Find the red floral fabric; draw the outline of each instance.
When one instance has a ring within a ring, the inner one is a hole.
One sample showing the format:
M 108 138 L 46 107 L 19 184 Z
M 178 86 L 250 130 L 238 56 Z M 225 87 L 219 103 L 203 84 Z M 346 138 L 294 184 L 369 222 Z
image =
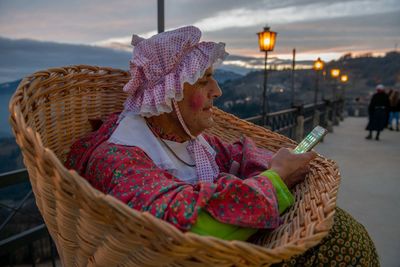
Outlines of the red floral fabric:
M 274 187 L 268 179 L 258 174 L 268 168 L 268 163 L 273 153 L 257 148 L 251 139 L 244 138 L 233 144 L 227 144 L 214 136 L 204 136 L 217 153 L 216 159 L 220 172 L 214 184 L 200 182 L 194 185 L 183 182 L 155 165 L 145 152 L 139 148 L 108 143 L 108 139 L 117 126 L 118 114 L 112 114 L 98 130 L 75 142 L 72 146 L 65 165 L 67 168 L 74 169 L 97 189 L 104 193 L 111 195 L 135 209 L 142 211 L 147 211 L 157 217 L 167 221 L 182 230 L 189 230 L 196 220 L 199 210 L 204 209 L 220 222 L 246 227 L 270 229 L 278 226 L 280 221 L 277 201 Z

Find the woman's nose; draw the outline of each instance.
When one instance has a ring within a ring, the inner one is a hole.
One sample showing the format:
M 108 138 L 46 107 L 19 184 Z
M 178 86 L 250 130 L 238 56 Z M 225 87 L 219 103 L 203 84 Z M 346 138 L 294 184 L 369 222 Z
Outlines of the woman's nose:
M 220 97 L 222 94 L 222 92 L 217 82 L 215 81 L 212 86 L 210 94 L 211 98 L 215 99 L 216 98 Z

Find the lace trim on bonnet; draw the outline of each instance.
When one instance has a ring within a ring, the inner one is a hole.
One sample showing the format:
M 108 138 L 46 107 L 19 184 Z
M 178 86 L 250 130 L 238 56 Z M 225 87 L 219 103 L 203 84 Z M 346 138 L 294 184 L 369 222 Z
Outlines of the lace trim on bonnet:
M 227 56 L 224 43 L 204 42 L 199 42 L 201 35 L 200 30 L 192 26 L 181 28 L 190 32 L 190 37 L 182 46 L 181 41 L 179 34 L 175 44 L 172 37 L 171 50 L 166 50 L 166 55 L 162 55 L 166 47 L 159 48 L 159 51 L 149 51 L 150 48 L 158 47 L 153 43 L 161 40 L 157 40 L 146 46 L 146 42 L 151 42 L 151 38 L 145 39 L 133 34 L 132 43 L 135 47 L 130 65 L 131 80 L 125 85 L 123 91 L 130 93 L 125 103 L 125 111 L 131 111 L 136 114 L 140 114 L 145 117 L 149 117 L 171 112 L 173 111 L 171 100 L 179 101 L 183 99 L 183 84 L 186 82 L 193 84 L 200 78 L 204 76 L 205 71 L 210 67 L 217 68 Z M 173 57 L 174 49 L 183 49 L 177 56 Z M 143 53 L 148 55 L 153 58 L 148 58 L 142 55 Z

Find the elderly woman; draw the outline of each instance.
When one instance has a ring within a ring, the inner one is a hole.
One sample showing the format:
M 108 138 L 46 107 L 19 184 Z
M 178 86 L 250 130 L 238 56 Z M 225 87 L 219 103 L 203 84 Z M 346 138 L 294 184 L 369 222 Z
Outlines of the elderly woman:
M 203 134 L 204 130 L 213 126 L 213 100 L 223 94 L 213 76 L 214 69 L 227 55 L 222 43 L 200 42 L 201 32 L 192 25 L 144 39 L 134 35 L 132 39 L 133 57 L 130 63 L 131 80 L 125 85 L 124 90 L 129 93 L 123 113 L 110 115 L 98 129 L 74 144 L 66 162 L 67 167 L 75 169 L 97 189 L 113 196 L 135 209 L 148 212 L 170 223 L 182 231 L 191 231 L 201 235 L 209 235 L 228 240 L 246 240 L 260 229 L 274 229 L 280 224 L 280 215 L 295 201 L 289 189 L 303 180 L 308 168 L 308 163 L 315 157 L 316 153 L 293 154 L 289 149 L 281 149 L 275 154 L 256 147 L 253 141 L 245 137 L 233 144 L 226 144 L 216 137 Z M 303 262 L 311 265 L 330 262 L 332 257 L 336 256 L 334 239 L 348 241 L 355 237 L 360 245 L 357 250 L 349 251 L 349 263 L 372 262 L 373 266 L 379 265 L 374 246 L 364 228 L 343 211 L 338 210 L 333 231 L 319 246 L 301 256 L 283 264 Z M 337 237 L 331 236 L 340 234 L 342 221 L 356 230 Z M 343 261 L 348 248 L 340 252 L 343 256 Z

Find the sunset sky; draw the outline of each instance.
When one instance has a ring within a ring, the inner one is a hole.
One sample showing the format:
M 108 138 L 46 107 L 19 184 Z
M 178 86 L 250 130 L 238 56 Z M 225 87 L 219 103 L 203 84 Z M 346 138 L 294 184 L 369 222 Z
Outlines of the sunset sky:
M 381 53 L 393 50 L 400 44 L 400 0 L 338 0 L 334 1 L 302 0 L 254 0 L 250 1 L 208 0 L 165 0 L 165 24 L 167 30 L 186 25 L 197 25 L 203 32 L 203 40 L 221 41 L 226 43 L 228 53 L 236 55 L 258 57 L 264 56 L 258 51 L 256 34 L 268 23 L 271 29 L 278 32 L 277 43 L 273 56 L 290 59 L 292 49 L 296 47 L 299 60 L 306 59 L 313 60 L 319 56 L 326 60 L 335 59 L 347 52 L 360 53 L 368 52 Z M 0 37 L 15 39 L 25 38 L 43 41 L 53 41 L 61 43 L 98 45 L 109 47 L 118 43 L 118 47 L 131 50 L 129 44 L 132 33 L 150 36 L 157 31 L 157 0 L 142 1 L 136 0 L 73 0 L 65 1 L 43 0 L 0 0 Z

